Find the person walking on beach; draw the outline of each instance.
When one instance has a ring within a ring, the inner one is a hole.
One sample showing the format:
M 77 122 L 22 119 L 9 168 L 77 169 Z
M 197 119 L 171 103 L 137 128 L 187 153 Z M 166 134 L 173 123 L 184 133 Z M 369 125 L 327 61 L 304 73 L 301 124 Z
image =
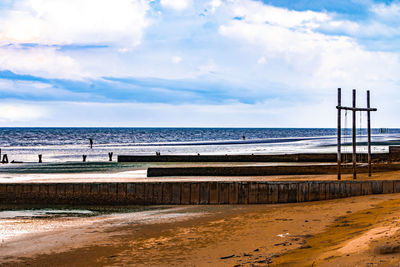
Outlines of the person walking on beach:
M 91 138 L 89 138 L 90 145 L 90 149 L 92 149 L 93 145 L 93 139 Z

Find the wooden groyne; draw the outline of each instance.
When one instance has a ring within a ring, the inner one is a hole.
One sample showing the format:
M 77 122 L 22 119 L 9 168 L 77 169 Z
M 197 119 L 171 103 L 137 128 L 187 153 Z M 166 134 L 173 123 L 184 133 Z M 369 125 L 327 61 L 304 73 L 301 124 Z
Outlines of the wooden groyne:
M 337 165 L 325 165 L 317 164 L 315 165 L 298 165 L 284 166 L 280 165 L 272 166 L 221 166 L 191 167 L 149 167 L 147 171 L 147 176 L 150 177 L 175 176 L 259 176 L 282 175 L 305 175 L 328 174 L 335 174 L 337 171 Z M 373 164 L 373 172 L 380 172 L 400 170 L 400 164 Z M 368 173 L 368 166 L 357 166 L 357 172 L 362 173 Z M 352 173 L 352 168 L 350 166 L 342 169 L 342 173 Z
M 375 181 L 308 181 L 286 182 L 175 182 L 99 183 L 28 183 L 0 184 L 0 204 L 34 204 L 51 205 L 55 204 L 78 205 L 167 205 L 179 204 L 183 205 L 192 204 L 265 204 L 302 202 L 324 200 L 375 194 L 400 193 L 400 180 L 377 180 Z
M 118 162 L 333 162 L 337 162 L 337 153 L 299 153 L 297 154 L 264 155 L 153 155 L 118 155 Z M 394 153 L 377 153 L 372 155 L 372 161 L 390 161 L 395 157 Z M 367 162 L 367 154 L 357 154 L 357 162 Z M 351 161 L 351 154 L 347 153 L 342 154 L 343 159 L 348 158 L 348 161 Z M 400 156 L 400 152 L 395 154 Z

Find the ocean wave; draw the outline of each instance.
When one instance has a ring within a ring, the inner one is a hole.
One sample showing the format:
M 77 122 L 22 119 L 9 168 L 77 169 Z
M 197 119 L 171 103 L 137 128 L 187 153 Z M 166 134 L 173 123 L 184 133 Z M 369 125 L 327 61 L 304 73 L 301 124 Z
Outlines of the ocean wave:
M 120 144 L 120 146 L 125 146 L 123 145 L 130 146 L 190 146 L 213 145 L 218 145 L 251 144 L 261 144 L 282 143 L 297 142 L 301 141 L 314 140 L 325 140 L 335 138 L 332 136 L 328 137 L 324 136 L 322 137 L 303 137 L 281 138 L 275 138 L 259 139 L 237 140 L 221 140 L 199 141 L 177 142 L 168 142 L 146 143 L 138 143 L 124 144 Z

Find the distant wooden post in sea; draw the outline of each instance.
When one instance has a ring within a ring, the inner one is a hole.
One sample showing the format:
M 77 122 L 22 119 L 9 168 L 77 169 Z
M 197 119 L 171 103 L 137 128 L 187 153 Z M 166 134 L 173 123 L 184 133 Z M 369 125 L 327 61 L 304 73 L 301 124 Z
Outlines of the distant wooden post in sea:
M 7 154 L 3 154 L 2 161 L 3 165 L 5 163 L 8 163 L 8 158 Z
M 341 110 L 348 110 L 352 111 L 352 153 L 353 175 L 353 179 L 356 179 L 357 176 L 356 171 L 356 112 L 358 111 L 362 112 L 367 111 L 367 118 L 368 150 L 368 172 L 370 177 L 372 172 L 371 159 L 371 136 L 370 113 L 372 111 L 377 111 L 377 108 L 370 108 L 370 92 L 371 91 L 367 90 L 367 108 L 356 108 L 356 91 L 357 90 L 353 89 L 352 94 L 352 107 L 346 107 L 341 105 L 341 88 L 338 88 L 338 104 L 336 107 L 338 111 L 338 118 L 337 141 L 337 165 L 338 163 L 337 172 L 337 176 L 338 180 L 341 180 Z

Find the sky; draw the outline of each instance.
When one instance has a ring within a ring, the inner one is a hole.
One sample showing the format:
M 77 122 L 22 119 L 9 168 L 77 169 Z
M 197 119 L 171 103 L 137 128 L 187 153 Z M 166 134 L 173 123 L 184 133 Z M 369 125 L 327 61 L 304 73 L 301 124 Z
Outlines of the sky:
M 132 0 L 0 0 L 0 127 L 60 127 L 261 127 L 336 127 L 337 88 L 342 87 L 343 105 L 351 105 L 351 89 L 357 89 L 357 106 L 366 107 L 366 90 L 371 90 L 371 106 L 379 108 L 372 116 L 372 127 L 400 127 L 400 1 L 344 0 L 312 1 L 267 0 L 263 1 L 179 0 L 136 1 Z M 366 116 L 357 117 L 357 124 L 366 127 Z M 342 123 L 350 127 L 351 117 L 349 113 Z

